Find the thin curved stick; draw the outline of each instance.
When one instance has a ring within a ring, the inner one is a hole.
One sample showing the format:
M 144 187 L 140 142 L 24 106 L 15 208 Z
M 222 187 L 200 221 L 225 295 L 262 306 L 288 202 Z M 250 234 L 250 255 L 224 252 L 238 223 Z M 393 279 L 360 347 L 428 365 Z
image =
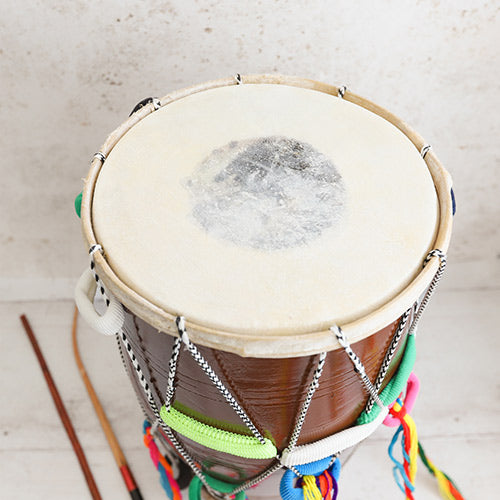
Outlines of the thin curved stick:
M 72 338 L 74 357 L 81 376 L 90 398 L 106 438 L 113 454 L 116 463 L 120 471 L 128 492 L 133 500 L 142 500 L 142 496 L 129 468 L 122 450 L 114 433 L 107 417 L 89 378 L 86 371 L 78 349 L 77 334 L 77 328 L 78 310 L 75 305 L 73 318 L 72 331 Z

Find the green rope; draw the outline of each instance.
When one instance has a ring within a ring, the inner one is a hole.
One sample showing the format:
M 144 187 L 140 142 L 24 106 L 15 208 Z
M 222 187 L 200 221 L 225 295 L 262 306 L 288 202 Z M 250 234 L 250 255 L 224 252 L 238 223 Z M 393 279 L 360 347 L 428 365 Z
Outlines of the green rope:
M 408 337 L 403 358 L 398 368 L 397 372 L 391 379 L 379 396 L 382 402 L 386 406 L 388 406 L 394 402 L 403 390 L 413 369 L 416 356 L 415 337 L 416 336 L 412 335 Z M 374 406 L 369 414 L 363 411 L 356 421 L 358 425 L 372 422 L 379 414 L 381 410 L 379 406 Z
M 209 486 L 222 493 L 231 493 L 236 487 L 236 485 L 230 484 L 214 478 L 204 473 L 204 476 Z M 196 476 L 194 476 L 190 483 L 189 488 L 189 500 L 201 500 L 201 492 L 202 484 L 200 479 Z M 240 491 L 242 492 L 237 493 L 234 500 L 245 500 L 246 496 L 245 491 Z
M 165 424 L 180 434 L 208 448 L 244 458 L 257 459 L 268 459 L 276 457 L 277 453 L 277 449 L 270 439 L 264 438 L 266 444 L 261 444 L 256 437 L 238 434 L 217 428 L 199 421 L 191 417 L 180 412 L 173 407 L 167 410 L 164 405 L 161 409 L 160 414 Z
M 81 191 L 76 197 L 74 203 L 76 213 L 79 218 L 81 218 L 81 211 L 82 197 L 83 193 Z

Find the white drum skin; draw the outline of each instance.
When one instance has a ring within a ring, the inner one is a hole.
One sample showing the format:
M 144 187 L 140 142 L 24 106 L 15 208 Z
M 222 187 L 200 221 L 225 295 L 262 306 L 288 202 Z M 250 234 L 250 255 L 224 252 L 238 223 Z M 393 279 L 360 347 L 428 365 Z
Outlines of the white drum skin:
M 433 261 L 422 271 L 422 261 L 432 248 L 447 249 L 451 230 L 451 180 L 430 150 L 423 161 L 419 151 L 424 141 L 399 120 L 377 106 L 347 91 L 343 99 L 336 96 L 338 89 L 308 80 L 258 75 L 243 77 L 243 85 L 233 86 L 234 81 L 222 80 L 179 92 L 161 100 L 162 108 L 153 113 L 152 105 L 137 112 L 100 148 L 107 158 L 103 165 L 95 160 L 83 195 L 82 216 L 87 244 L 101 243 L 106 255 L 95 258 L 103 280 L 125 305 L 163 332 L 175 332 L 173 317 L 184 314 L 192 341 L 246 356 L 269 357 L 289 357 L 338 348 L 327 327 L 340 323 L 352 343 L 386 326 L 411 305 L 427 287 L 438 265 Z M 248 149 L 248 141 L 269 137 L 290 138 L 313 149 L 331 161 L 342 180 L 345 191 L 337 217 L 315 237 L 304 242 L 274 249 L 247 241 L 229 240 L 224 233 L 211 232 L 193 216 L 193 205 L 200 193 L 200 167 L 215 150 L 222 150 L 232 141 Z M 199 190 L 190 192 L 189 182 Z

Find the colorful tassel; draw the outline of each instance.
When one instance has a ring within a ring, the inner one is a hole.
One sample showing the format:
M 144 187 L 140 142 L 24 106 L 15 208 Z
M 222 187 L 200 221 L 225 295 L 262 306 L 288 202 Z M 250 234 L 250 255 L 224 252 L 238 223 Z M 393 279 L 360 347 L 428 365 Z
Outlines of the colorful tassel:
M 150 456 L 155 466 L 160 474 L 160 482 L 167 495 L 170 500 L 182 500 L 182 497 L 178 483 L 174 478 L 172 468 L 165 458 L 160 452 L 151 433 L 151 424 L 146 420 L 143 425 L 144 441 L 145 446 L 149 449 Z
M 419 442 L 419 454 L 422 461 L 431 474 L 435 476 L 437 480 L 440 493 L 443 498 L 449 500 L 464 500 L 462 495 L 453 480 L 446 474 L 435 466 L 431 460 L 427 457 L 421 444 Z
M 280 485 L 280 493 L 282 500 L 336 500 L 338 492 L 337 478 L 339 477 L 340 469 L 340 461 L 332 456 L 308 464 L 298 465 L 294 466 L 294 471 L 287 469 L 283 475 Z M 297 477 L 295 471 L 302 475 L 294 484 Z
M 419 455 L 426 468 L 436 477 L 441 497 L 447 500 L 464 500 L 453 480 L 435 466 L 427 457 L 422 446 L 419 442 L 415 422 L 408 413 L 407 407 L 413 405 L 419 385 L 418 378 L 412 373 L 409 379 L 405 403 L 401 401 L 402 394 L 394 403 L 390 411 L 391 418 L 386 419 L 385 424 L 391 426 L 394 420 L 398 420 L 400 424 L 389 446 L 389 455 L 394 464 L 393 473 L 398 486 L 406 496 L 406 500 L 414 500 L 413 493 L 415 489 L 415 481 L 417 469 L 417 456 Z M 401 438 L 403 461 L 399 462 L 394 456 L 393 449 L 401 434 Z
M 406 413 L 406 410 L 402 401 L 398 398 L 390 410 L 391 415 L 399 420 L 401 424 L 396 433 L 389 447 L 389 454 L 391 459 L 395 464 L 394 470 L 396 481 L 398 485 L 406 495 L 406 500 L 414 500 L 413 493 L 417 469 L 418 441 L 416 426 L 410 415 Z M 399 463 L 393 456 L 393 448 L 398 436 L 402 433 L 402 440 L 403 463 Z M 403 484 L 400 484 L 397 478 L 398 471 L 403 479 Z
M 323 496 L 322 496 L 321 492 L 316 483 L 316 477 L 311 475 L 303 476 L 302 488 L 303 490 L 304 500 L 323 500 Z
M 338 485 L 336 479 L 338 475 L 339 466 L 335 470 L 331 467 L 319 475 L 305 475 L 297 482 L 297 486 L 302 488 L 304 500 L 336 500 L 338 491 Z M 341 463 L 337 461 L 337 467 Z

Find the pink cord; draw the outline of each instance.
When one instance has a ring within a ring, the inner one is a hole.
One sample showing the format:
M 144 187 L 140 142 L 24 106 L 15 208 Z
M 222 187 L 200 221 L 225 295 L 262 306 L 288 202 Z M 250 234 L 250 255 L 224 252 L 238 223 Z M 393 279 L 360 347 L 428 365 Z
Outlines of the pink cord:
M 408 414 L 411 411 L 413 407 L 419 391 L 420 383 L 418 378 L 413 371 L 408 379 L 405 398 L 404 401 L 404 406 Z M 383 422 L 385 426 L 392 427 L 396 427 L 400 425 L 400 420 L 395 418 L 389 413 Z

